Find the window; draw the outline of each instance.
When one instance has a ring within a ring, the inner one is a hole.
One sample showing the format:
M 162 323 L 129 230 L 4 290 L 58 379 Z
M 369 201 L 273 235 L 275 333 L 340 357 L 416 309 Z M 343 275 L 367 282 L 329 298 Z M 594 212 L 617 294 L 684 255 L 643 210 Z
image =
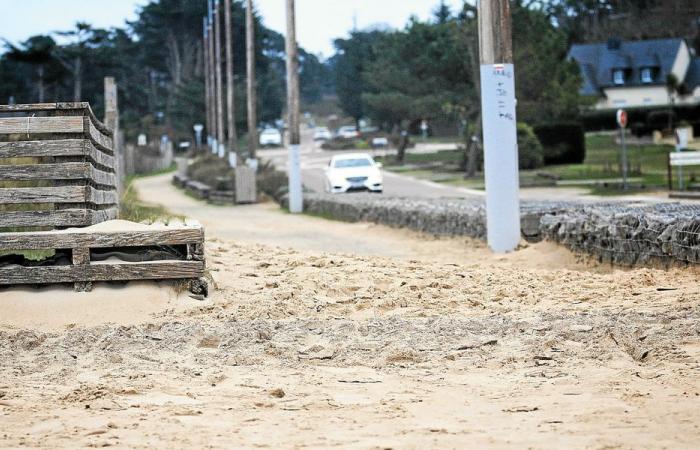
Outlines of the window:
M 373 165 L 371 160 L 364 158 L 358 158 L 356 159 L 344 159 L 336 160 L 334 167 L 337 168 L 352 168 L 365 167 L 369 167 Z
M 624 70 L 620 69 L 617 69 L 613 71 L 613 81 L 615 85 L 624 85 L 625 83 L 625 77 Z
M 641 71 L 641 82 L 647 84 L 652 83 L 653 81 L 653 73 L 651 68 L 643 68 Z

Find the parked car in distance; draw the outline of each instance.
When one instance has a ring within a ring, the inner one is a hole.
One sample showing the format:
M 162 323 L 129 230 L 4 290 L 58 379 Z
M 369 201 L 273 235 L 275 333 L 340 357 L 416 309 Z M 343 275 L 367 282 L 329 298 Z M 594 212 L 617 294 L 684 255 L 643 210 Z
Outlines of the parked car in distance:
M 356 126 L 344 126 L 339 128 L 337 133 L 337 137 L 345 139 L 354 139 L 359 137 L 360 135 Z
M 389 142 L 388 138 L 384 137 L 374 137 L 371 142 L 371 146 L 373 149 L 388 148 L 389 144 Z
M 314 141 L 327 141 L 332 139 L 332 135 L 328 128 L 324 127 L 318 127 L 315 129 L 314 136 Z
M 282 136 L 279 130 L 275 128 L 267 128 L 260 133 L 259 142 L 262 147 L 273 146 L 282 146 Z
M 326 184 L 326 191 L 333 194 L 350 192 L 355 191 L 367 191 L 375 193 L 383 193 L 383 177 L 380 170 L 382 165 L 376 162 L 369 154 L 360 153 L 334 156 L 325 170 Z

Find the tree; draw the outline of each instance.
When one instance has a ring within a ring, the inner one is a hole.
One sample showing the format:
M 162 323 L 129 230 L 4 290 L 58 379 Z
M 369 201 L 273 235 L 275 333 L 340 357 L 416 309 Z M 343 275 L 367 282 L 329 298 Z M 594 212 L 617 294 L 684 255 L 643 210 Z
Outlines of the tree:
M 371 30 L 369 31 L 353 31 L 348 39 L 339 39 L 335 40 L 336 55 L 333 62 L 336 75 L 336 90 L 340 108 L 357 122 L 366 114 L 366 108 L 362 94 L 369 90 L 368 82 L 363 78 L 363 73 L 371 67 L 377 58 L 376 47 L 386 33 L 380 30 Z
M 56 48 L 56 42 L 49 36 L 42 35 L 32 37 L 22 43 L 20 47 L 16 47 L 8 43 L 8 50 L 7 57 L 12 61 L 29 64 L 36 72 L 36 95 L 39 103 L 45 102 L 47 76 L 54 80 L 57 71 L 56 62 L 53 56 Z
M 78 102 L 83 101 L 83 84 L 84 62 L 90 60 L 90 56 L 93 52 L 107 37 L 107 33 L 105 30 L 95 29 L 89 24 L 84 22 L 77 22 L 74 30 L 56 32 L 57 35 L 68 38 L 72 40 L 70 44 L 57 47 L 54 53 L 54 57 L 58 60 L 71 75 L 73 82 L 73 101 Z

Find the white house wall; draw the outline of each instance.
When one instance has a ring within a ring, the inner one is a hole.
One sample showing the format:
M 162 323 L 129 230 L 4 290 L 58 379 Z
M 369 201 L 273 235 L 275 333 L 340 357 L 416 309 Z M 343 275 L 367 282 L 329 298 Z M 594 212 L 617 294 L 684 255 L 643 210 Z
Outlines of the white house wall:
M 681 41 L 681 44 L 675 60 L 671 71 L 677 78 L 681 82 L 685 79 L 691 60 L 691 55 L 688 47 L 685 41 Z
M 631 107 L 652 106 L 668 105 L 669 101 L 668 94 L 664 86 L 648 86 L 646 87 L 630 87 L 608 88 L 604 90 L 606 97 L 601 99 L 596 106 L 599 109 L 627 108 Z

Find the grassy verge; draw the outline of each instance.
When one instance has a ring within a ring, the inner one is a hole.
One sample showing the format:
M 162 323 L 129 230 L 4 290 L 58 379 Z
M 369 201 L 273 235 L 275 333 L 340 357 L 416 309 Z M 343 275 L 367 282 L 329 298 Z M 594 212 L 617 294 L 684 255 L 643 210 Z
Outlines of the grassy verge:
M 125 180 L 124 191 L 120 200 L 120 207 L 119 218 L 133 222 L 141 222 L 146 221 L 153 222 L 159 220 L 166 221 L 173 218 L 184 219 L 184 217 L 173 214 L 163 206 L 148 204 L 140 200 L 137 190 L 134 185 L 134 181 L 140 178 L 173 172 L 176 168 L 172 167 L 167 169 L 147 174 L 130 176 Z
M 667 181 L 667 154 L 674 149 L 668 145 L 642 144 L 630 144 L 627 149 L 629 165 L 629 176 L 637 188 L 622 192 L 614 181 L 621 178 L 620 162 L 620 148 L 614 141 L 613 136 L 590 134 L 586 136 L 587 154 L 584 163 L 548 166 L 535 170 L 520 171 L 521 186 L 577 186 L 587 188 L 595 195 L 619 195 L 639 193 L 649 189 L 658 189 L 665 188 Z M 407 154 L 405 165 L 397 165 L 393 156 L 378 158 L 388 170 L 422 179 L 463 187 L 483 189 L 483 173 L 472 179 L 465 179 L 459 168 L 463 155 L 461 150 L 445 150 L 427 154 Z M 686 171 L 686 179 L 692 183 L 699 175 L 692 171 Z

